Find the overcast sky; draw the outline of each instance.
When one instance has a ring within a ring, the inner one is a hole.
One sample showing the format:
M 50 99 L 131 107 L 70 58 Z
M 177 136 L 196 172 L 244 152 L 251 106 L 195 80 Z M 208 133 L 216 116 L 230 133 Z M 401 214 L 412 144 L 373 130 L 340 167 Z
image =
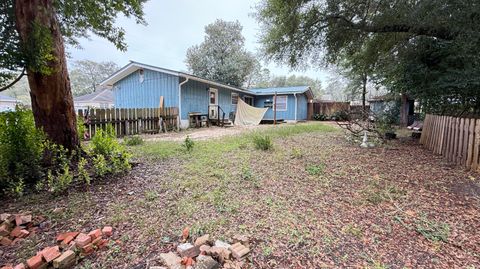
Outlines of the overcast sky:
M 92 35 L 90 40 L 85 39 L 79 40 L 83 49 L 67 48 L 71 57 L 68 61 L 82 60 L 86 59 L 97 61 L 112 61 L 121 66 L 125 65 L 131 60 L 180 71 L 188 71 L 184 62 L 187 49 L 193 45 L 201 43 L 204 38 L 204 27 L 217 19 L 221 19 L 229 21 L 238 20 L 243 27 L 243 34 L 246 40 L 246 46 L 249 51 L 255 52 L 259 49 L 258 38 L 260 27 L 252 15 L 255 6 L 260 0 L 173 0 L 167 1 L 151 0 L 145 4 L 144 11 L 148 26 L 137 25 L 133 19 L 119 18 L 116 23 L 125 29 L 126 33 L 125 40 L 129 49 L 125 52 L 119 51 L 108 41 Z M 326 73 L 322 71 L 311 69 L 304 72 L 293 72 L 287 67 L 272 63 L 267 66 L 273 74 L 280 75 L 303 74 L 326 81 Z

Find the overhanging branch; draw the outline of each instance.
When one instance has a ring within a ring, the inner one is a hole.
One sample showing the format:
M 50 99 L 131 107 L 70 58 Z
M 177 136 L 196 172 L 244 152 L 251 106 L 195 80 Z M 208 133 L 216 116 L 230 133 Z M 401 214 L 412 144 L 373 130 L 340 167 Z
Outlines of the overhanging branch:
M 1 88 L 0 87 L 0 92 L 4 91 L 16 84 L 26 73 L 24 68 L 20 74 L 17 78 L 7 85 Z

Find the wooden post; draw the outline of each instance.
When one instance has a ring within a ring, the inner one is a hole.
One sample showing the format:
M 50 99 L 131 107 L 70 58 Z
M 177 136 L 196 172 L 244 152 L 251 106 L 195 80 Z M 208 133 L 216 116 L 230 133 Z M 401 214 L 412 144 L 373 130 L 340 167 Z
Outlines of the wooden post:
M 274 125 L 276 125 L 276 106 L 277 92 L 275 92 L 274 97 L 273 107 L 274 115 Z

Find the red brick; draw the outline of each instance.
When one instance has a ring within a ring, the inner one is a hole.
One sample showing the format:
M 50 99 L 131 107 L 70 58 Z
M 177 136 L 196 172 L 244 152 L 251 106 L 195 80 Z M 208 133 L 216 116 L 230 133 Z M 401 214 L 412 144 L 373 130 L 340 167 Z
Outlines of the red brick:
M 42 255 L 46 262 L 48 263 L 52 261 L 61 255 L 61 254 L 59 251 L 59 247 L 57 246 L 53 247 L 48 247 L 43 250 L 42 251 Z
M 12 244 L 12 240 L 11 240 L 7 237 L 2 237 L 0 240 L 0 245 L 4 246 L 8 246 Z
M 81 248 L 87 245 L 91 242 L 91 237 L 83 233 L 81 233 L 76 237 L 75 241 L 76 245 Z
M 68 245 L 68 244 L 74 240 L 74 237 L 71 235 L 67 236 L 62 242 L 62 244 Z
M 22 263 L 17 265 L 12 269 L 26 269 L 25 265 Z
M 102 229 L 102 233 L 106 236 L 108 237 L 112 236 L 113 232 L 113 228 L 110 226 L 106 226 Z
M 88 255 L 94 252 L 94 247 L 92 243 L 88 244 L 86 246 L 82 247 L 82 252 L 84 255 Z
M 10 234 L 10 230 L 9 226 L 5 223 L 1 225 L 0 226 L 0 236 L 6 236 Z
M 9 265 L 6 265 L 0 268 L 1 269 L 13 269 L 13 267 Z
M 80 233 L 78 232 L 67 232 L 65 233 L 64 233 L 57 235 L 56 240 L 59 241 L 64 241 L 68 236 L 72 236 L 74 238 Z
M 98 248 L 101 249 L 103 249 L 107 247 L 108 245 L 109 240 L 107 239 L 102 239 L 100 243 L 98 244 Z
M 99 237 L 94 240 L 92 242 L 93 245 L 98 246 L 102 241 L 103 240 L 102 237 Z
M 87 235 L 90 236 L 92 241 L 102 236 L 102 233 L 100 229 L 97 229 L 92 231 Z
M 26 237 L 31 233 L 26 230 L 22 229 L 21 231 L 20 229 L 20 233 L 18 237 L 19 238 L 24 238 Z
M 59 257 L 53 261 L 53 264 L 54 268 L 70 268 L 74 265 L 76 260 L 75 257 L 75 252 L 71 250 L 67 250 Z
M 12 241 L 12 245 L 15 245 L 19 242 L 23 241 L 25 239 L 20 238 L 16 238 Z
M 43 260 L 42 259 L 42 255 L 37 255 L 27 260 L 27 265 L 29 269 L 36 269 L 41 268 L 44 264 Z
M 2 222 L 10 219 L 11 218 L 11 214 L 6 213 L 2 213 L 1 215 L 0 213 L 0 222 Z
M 15 237 L 19 237 L 23 234 L 21 232 L 22 228 L 17 226 L 18 227 L 16 227 L 10 232 L 10 236 Z

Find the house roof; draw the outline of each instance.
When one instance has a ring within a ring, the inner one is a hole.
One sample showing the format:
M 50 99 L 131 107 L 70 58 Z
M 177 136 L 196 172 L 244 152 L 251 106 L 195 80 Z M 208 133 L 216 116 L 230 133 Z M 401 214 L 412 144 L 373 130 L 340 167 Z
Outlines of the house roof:
M 20 101 L 12 97 L 4 95 L 0 95 L 0 101 L 15 102 L 20 102 Z
M 214 81 L 203 78 L 190 74 L 173 70 L 146 64 L 133 61 L 130 61 L 130 63 L 126 65 L 116 72 L 100 83 L 101 86 L 107 87 L 111 87 L 117 82 L 121 80 L 129 75 L 134 72 L 140 69 L 146 69 L 182 77 L 186 79 L 193 80 L 209 84 L 214 86 L 221 87 L 241 92 L 250 93 L 248 90 Z
M 249 89 L 249 90 L 257 95 L 272 95 L 276 93 L 279 94 L 301 94 L 306 93 L 309 98 L 313 98 L 313 92 L 312 92 L 310 87 L 308 86 L 292 86 L 288 87 L 281 87 L 261 88 L 255 88 Z
M 80 96 L 74 98 L 74 102 L 88 102 L 109 103 L 114 103 L 114 96 L 112 91 L 108 89 L 101 89 L 103 90 L 96 91 L 92 93 Z

